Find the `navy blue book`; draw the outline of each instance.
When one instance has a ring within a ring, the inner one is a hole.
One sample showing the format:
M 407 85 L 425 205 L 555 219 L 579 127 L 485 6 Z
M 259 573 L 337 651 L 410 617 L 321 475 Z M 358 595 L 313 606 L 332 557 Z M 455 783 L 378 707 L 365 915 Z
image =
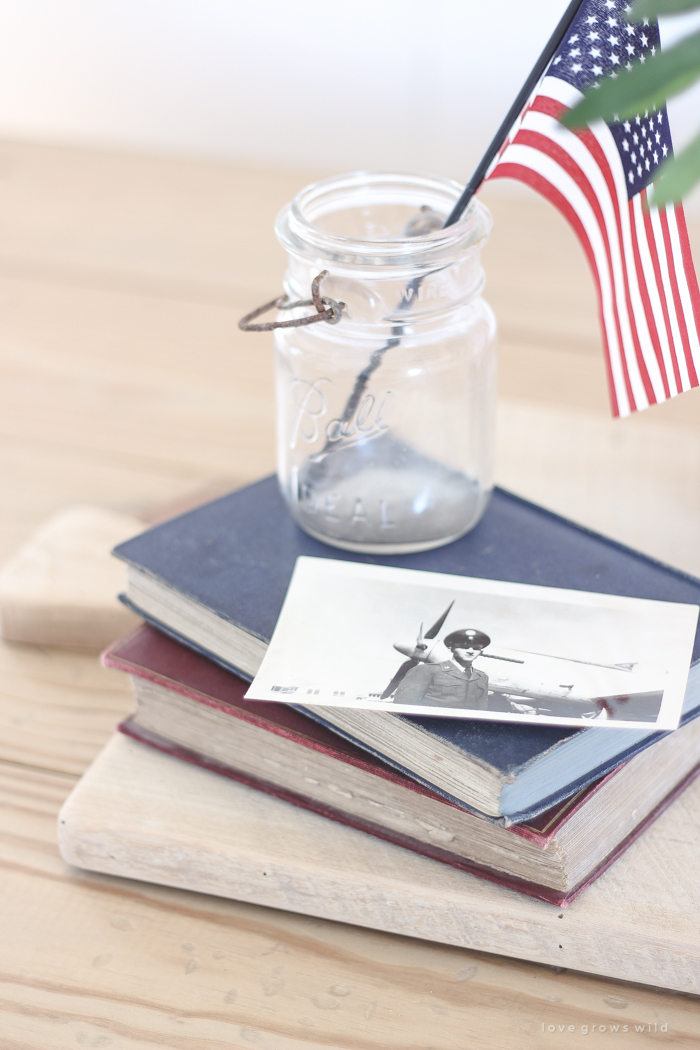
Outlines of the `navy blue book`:
M 273 632 L 297 557 L 303 555 L 391 565 L 422 570 L 700 605 L 700 581 L 671 568 L 507 492 L 496 489 L 486 512 L 477 527 L 455 543 L 432 551 L 398 556 L 364 555 L 328 547 L 299 530 L 288 513 L 274 478 L 268 478 L 157 526 L 118 546 L 114 553 L 128 564 L 127 604 L 154 625 L 245 679 L 255 676 Z M 339 709 L 304 711 L 453 803 L 506 823 L 527 821 L 590 784 L 666 734 L 642 730 L 518 725 L 355 710 L 352 733 L 333 723 Z M 695 644 L 682 722 L 700 714 L 700 631 Z M 440 765 L 453 765 L 457 761 L 462 775 L 459 787 L 441 785 Z

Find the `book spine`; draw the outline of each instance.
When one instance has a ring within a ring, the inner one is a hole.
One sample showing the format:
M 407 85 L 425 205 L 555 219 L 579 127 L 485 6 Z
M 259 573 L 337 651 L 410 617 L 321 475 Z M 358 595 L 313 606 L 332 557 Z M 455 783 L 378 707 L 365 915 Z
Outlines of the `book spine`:
M 337 822 L 491 882 L 563 908 L 571 903 L 609 868 L 685 790 L 700 774 L 699 762 L 637 827 L 633 829 L 585 879 L 565 893 L 549 887 L 506 874 L 495 869 L 469 862 L 447 851 L 350 815 L 262 779 L 251 776 L 192 750 L 177 745 L 138 725 L 133 715 L 118 726 L 119 731 L 135 740 L 180 760 L 236 781 Z
M 494 822 L 498 822 L 459 802 L 454 802 L 422 784 L 387 767 L 377 753 L 374 757 L 377 761 L 365 760 L 365 748 L 358 748 L 359 755 L 353 755 L 288 728 L 278 722 L 258 717 L 253 713 L 254 700 L 247 709 L 220 701 L 214 697 L 120 656 L 118 652 L 132 635 L 115 643 L 101 654 L 102 666 L 124 672 L 136 678 L 140 678 L 221 712 L 229 717 L 236 718 L 348 764 L 380 778 L 387 780 L 415 793 L 433 799 L 456 810 L 467 810 Z
M 212 759 L 198 752 L 178 745 L 139 725 L 133 715 L 118 726 L 120 732 L 139 742 L 178 759 L 241 783 L 287 802 L 406 849 L 476 876 L 560 907 L 566 906 L 576 896 L 577 889 L 564 894 L 559 890 L 509 875 L 492 868 L 467 861 L 437 846 L 432 846 L 379 825 L 350 815 L 340 810 L 241 771 Z

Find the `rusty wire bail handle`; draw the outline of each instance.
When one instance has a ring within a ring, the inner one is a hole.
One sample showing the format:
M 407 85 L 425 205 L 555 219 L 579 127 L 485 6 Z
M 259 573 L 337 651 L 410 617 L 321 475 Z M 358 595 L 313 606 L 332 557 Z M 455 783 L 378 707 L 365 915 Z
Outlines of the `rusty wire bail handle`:
M 337 324 L 341 319 L 343 311 L 347 308 L 345 303 L 320 295 L 320 285 L 328 274 L 326 269 L 315 277 L 311 286 L 311 299 L 291 302 L 285 294 L 257 308 L 240 319 L 237 326 L 243 331 L 254 332 L 305 326 L 323 321 L 330 324 Z M 272 309 L 287 310 L 314 305 L 317 313 L 287 321 L 274 321 L 257 324 L 251 323 L 258 317 Z

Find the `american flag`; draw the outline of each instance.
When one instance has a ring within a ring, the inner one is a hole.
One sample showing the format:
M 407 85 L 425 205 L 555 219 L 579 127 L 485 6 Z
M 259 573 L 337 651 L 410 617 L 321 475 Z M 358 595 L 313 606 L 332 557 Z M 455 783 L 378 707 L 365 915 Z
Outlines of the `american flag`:
M 585 88 L 653 57 L 660 45 L 657 24 L 627 22 L 627 0 L 583 0 L 558 50 L 509 135 L 486 179 L 512 177 L 528 184 L 552 202 L 572 225 L 589 259 L 597 287 L 613 414 L 624 416 L 698 385 L 700 370 L 700 297 L 682 206 L 645 207 L 648 189 L 661 162 L 673 152 L 666 107 L 640 113 L 632 119 L 608 124 L 598 121 L 583 132 L 569 132 L 558 119 L 579 101 Z

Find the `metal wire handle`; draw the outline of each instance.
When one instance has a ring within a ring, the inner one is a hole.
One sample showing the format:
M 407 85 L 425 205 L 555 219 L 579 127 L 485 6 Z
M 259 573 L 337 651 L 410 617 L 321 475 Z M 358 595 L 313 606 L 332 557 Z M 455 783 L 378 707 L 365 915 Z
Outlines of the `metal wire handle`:
M 329 275 L 326 269 L 315 277 L 311 286 L 311 299 L 291 302 L 285 294 L 261 306 L 244 316 L 238 323 L 239 329 L 251 332 L 268 331 L 280 328 L 300 327 L 324 321 L 330 324 L 337 324 L 341 320 L 342 312 L 347 308 L 345 303 L 320 295 L 320 286 L 325 277 Z M 272 309 L 287 310 L 314 305 L 317 312 L 308 316 L 286 321 L 274 321 L 257 324 L 251 323 L 258 317 Z

